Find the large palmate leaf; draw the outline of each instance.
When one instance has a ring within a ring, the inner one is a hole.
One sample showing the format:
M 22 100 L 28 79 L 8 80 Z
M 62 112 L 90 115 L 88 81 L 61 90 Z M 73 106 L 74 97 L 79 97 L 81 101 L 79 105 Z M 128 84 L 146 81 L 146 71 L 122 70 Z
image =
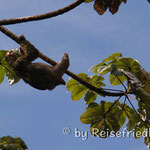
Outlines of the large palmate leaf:
M 123 70 L 131 72 L 135 74 L 141 70 L 140 65 L 138 61 L 133 59 L 133 58 L 126 57 L 122 57 L 122 54 L 120 53 L 115 53 L 111 55 L 106 58 L 100 63 L 99 64 L 94 66 L 89 69 L 89 71 L 93 70 L 93 73 L 96 73 L 101 75 L 102 76 L 103 76 L 108 73 L 110 73 L 109 78 L 109 82 L 110 80 L 111 85 L 118 85 L 122 83 L 126 80 L 126 78 L 123 73 L 122 75 L 121 73 L 119 76 L 116 72 L 117 69 L 123 69 Z
M 98 130 L 99 137 L 108 137 L 110 132 L 110 131 L 114 131 L 114 133 L 118 131 L 123 125 L 126 119 L 126 114 L 123 109 L 119 106 L 121 104 L 117 101 L 113 103 L 111 102 L 109 102 L 101 101 L 101 105 L 99 105 L 95 103 L 91 103 L 87 109 L 86 112 L 83 113 L 80 118 L 81 122 L 85 124 L 91 124 L 90 130 L 93 135 L 93 133 L 96 130 Z M 101 131 L 107 131 L 108 134 L 103 136 L 100 135 Z
M 114 53 L 109 56 L 102 61 L 105 63 L 110 61 L 113 62 L 111 61 L 116 61 L 116 58 L 118 58 L 122 57 L 122 53 L 118 52 L 119 53 Z
M 85 95 L 84 100 L 85 100 L 85 104 L 89 104 L 93 102 L 95 99 L 96 101 L 97 95 L 97 93 L 88 89 L 87 87 L 83 85 L 79 82 L 74 79 L 70 79 L 67 84 L 67 90 L 70 91 L 71 91 L 71 96 L 73 101 L 76 101 L 80 99 Z M 96 87 L 101 88 L 101 86 L 105 86 L 106 85 L 102 82 L 104 79 L 103 77 L 96 75 L 92 76 L 88 76 L 88 75 L 84 73 L 80 73 L 79 75 L 78 73 L 78 76 L 87 82 Z

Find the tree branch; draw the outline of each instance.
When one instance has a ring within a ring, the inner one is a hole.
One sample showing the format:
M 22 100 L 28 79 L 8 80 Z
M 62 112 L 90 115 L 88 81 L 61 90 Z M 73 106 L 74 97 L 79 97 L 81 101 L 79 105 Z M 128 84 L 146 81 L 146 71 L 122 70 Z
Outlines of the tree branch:
M 63 8 L 59 9 L 55 11 L 50 12 L 38 15 L 23 17 L 8 19 L 6 19 L 0 20 L 0 25 L 7 25 L 20 23 L 32 21 L 36 21 L 50 18 L 63 14 L 73 9 L 78 6 L 85 1 L 83 0 L 76 0 L 75 2 Z
M 88 88 L 94 91 L 99 94 L 101 94 L 105 96 L 121 96 L 125 95 L 123 91 L 121 92 L 110 92 L 103 90 L 105 89 L 98 88 L 92 85 L 81 78 L 77 76 L 77 75 L 72 72 L 68 70 L 65 73 L 69 76 L 76 80 L 87 87 Z M 20 40 L 19 36 L 17 36 L 13 33 L 4 27 L 2 26 L 0 26 L 0 31 L 2 32 L 13 40 L 19 44 L 20 44 Z M 58 63 L 45 55 L 43 53 L 39 52 L 39 57 L 48 63 L 54 66 Z
M 0 31 L 6 35 L 17 43 L 20 44 L 19 39 L 19 37 L 6 28 L 4 26 L 0 26 Z

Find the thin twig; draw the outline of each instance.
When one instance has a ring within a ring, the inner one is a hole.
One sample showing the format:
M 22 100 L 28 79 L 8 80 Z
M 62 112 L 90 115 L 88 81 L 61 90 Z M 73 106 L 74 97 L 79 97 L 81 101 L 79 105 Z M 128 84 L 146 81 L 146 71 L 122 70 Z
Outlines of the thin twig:
M 145 123 L 145 121 L 141 118 L 139 114 L 136 110 L 129 98 L 127 95 L 126 97 L 130 104 L 133 109 L 141 121 Z
M 124 108 L 126 104 L 127 97 L 125 95 L 124 103 L 122 108 L 124 111 Z
M 103 88 L 104 90 L 113 91 L 124 92 L 124 91 L 116 89 L 113 89 Z
M 68 70 L 65 73 L 71 77 L 87 87 L 88 88 L 94 91 L 99 94 L 101 94 L 105 96 L 121 96 L 125 95 L 123 91 L 121 92 L 116 93 L 110 92 L 108 92 L 100 88 L 98 88 L 92 85 L 81 78 L 77 76 L 77 75 L 72 72 Z M 4 27 L 2 26 L 0 26 L 0 31 L 1 31 L 6 35 L 19 44 L 20 44 L 20 38 L 10 31 Z M 39 52 L 39 57 L 48 63 L 54 66 L 58 63 L 45 55 L 43 53 Z
M 116 76 L 117 78 L 122 85 L 125 89 L 127 92 L 127 89 L 123 82 L 121 81 L 117 75 Z
M 124 107 L 126 103 L 127 97 L 125 96 L 124 102 L 124 106 L 122 107 Z
M 105 117 L 106 115 L 106 114 L 110 112 L 114 105 L 120 100 L 121 96 L 109 107 L 109 108 L 104 114 Z
M 78 6 L 85 1 L 83 0 L 76 0 L 75 2 L 63 8 L 59 9 L 55 11 L 50 12 L 38 15 L 23 17 L 8 19 L 6 19 L 0 20 L 0 25 L 7 25 L 20 23 L 32 21 L 36 21 L 50 18 L 63 14 L 73 9 Z

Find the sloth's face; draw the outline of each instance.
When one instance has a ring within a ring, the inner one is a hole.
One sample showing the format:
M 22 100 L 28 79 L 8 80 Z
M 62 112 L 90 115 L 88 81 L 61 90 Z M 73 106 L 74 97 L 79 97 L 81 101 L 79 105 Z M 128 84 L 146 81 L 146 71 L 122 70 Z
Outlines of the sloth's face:
M 12 64 L 17 60 L 17 56 L 14 51 L 10 51 L 6 53 L 5 58 L 8 63 L 8 64 Z
M 5 59 L 11 67 L 13 64 L 21 55 L 20 51 L 16 49 L 14 49 L 6 53 L 5 58 Z

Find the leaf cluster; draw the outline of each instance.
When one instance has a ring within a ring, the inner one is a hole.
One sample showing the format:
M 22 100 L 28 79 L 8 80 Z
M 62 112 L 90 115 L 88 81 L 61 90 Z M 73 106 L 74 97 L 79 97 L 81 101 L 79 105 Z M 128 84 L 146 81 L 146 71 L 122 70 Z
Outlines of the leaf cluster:
M 100 104 L 94 102 L 98 97 L 97 93 L 90 90 L 86 87 L 74 79 L 70 79 L 67 84 L 67 90 L 71 92 L 72 100 L 76 101 L 80 99 L 84 96 L 85 104 L 89 104 L 85 112 L 81 115 L 80 119 L 82 123 L 86 124 L 90 124 L 90 130 L 92 135 L 95 129 L 97 128 L 99 137 L 105 138 L 111 136 L 117 136 L 118 132 L 125 124 L 128 131 L 132 131 L 136 140 L 144 135 L 142 134 L 148 135 L 144 137 L 144 141 L 149 149 L 150 147 L 149 131 L 150 123 L 150 81 L 150 74 L 141 67 L 140 63 L 136 60 L 132 58 L 127 57 L 123 57 L 121 53 L 114 53 L 106 58 L 98 64 L 90 68 L 89 71 L 93 71 L 95 75 L 91 76 L 86 75 L 88 74 L 82 73 L 78 74 L 81 78 L 93 85 L 100 88 L 106 84 L 103 83 L 106 74 L 109 74 L 109 83 L 114 86 L 122 84 L 125 89 L 125 95 L 112 102 L 100 101 Z M 135 100 L 135 98 L 129 96 L 129 93 L 135 95 L 137 103 L 138 105 L 134 106 L 130 100 L 130 97 Z M 100 135 L 104 131 L 106 135 Z M 124 83 L 127 79 L 127 84 L 125 85 Z M 119 102 L 122 100 L 124 102 Z
M 5 150 L 24 150 L 28 149 L 28 148 L 23 140 L 19 137 L 3 136 L 5 137 L 0 138 L 0 149 Z

